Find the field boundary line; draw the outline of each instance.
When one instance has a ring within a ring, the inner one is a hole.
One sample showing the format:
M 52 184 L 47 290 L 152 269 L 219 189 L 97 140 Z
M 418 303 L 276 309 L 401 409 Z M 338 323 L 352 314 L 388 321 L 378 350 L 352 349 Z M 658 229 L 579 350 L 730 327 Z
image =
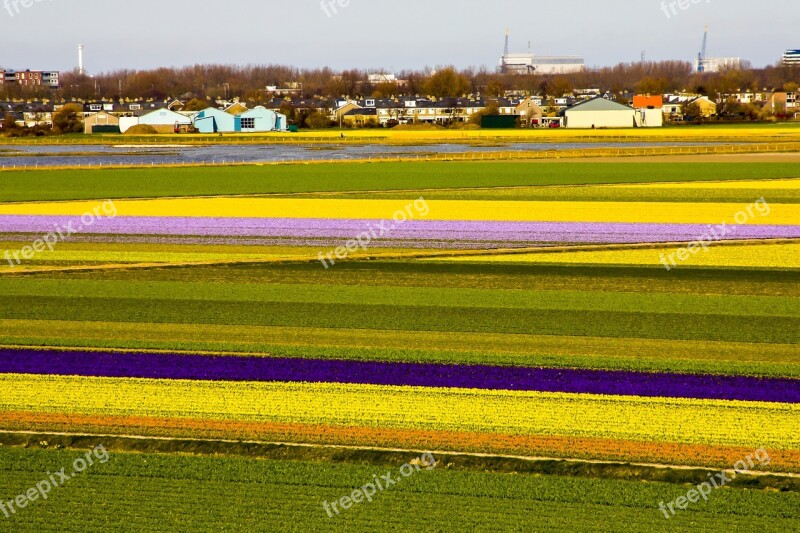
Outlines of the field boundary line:
M 188 437 L 147 436 L 127 434 L 118 434 L 26 431 L 0 430 L 0 434 L 11 435 L 46 436 L 50 435 L 83 438 L 100 438 L 170 442 L 190 442 L 236 444 L 245 444 L 289 447 L 361 451 L 373 451 L 393 453 L 431 453 L 435 455 L 509 459 L 530 462 L 561 462 L 618 466 L 629 466 L 670 470 L 699 470 L 736 472 L 732 469 L 722 469 L 704 466 L 674 465 L 663 463 L 630 462 L 588 459 L 534 456 L 439 450 L 429 450 L 417 448 L 398 448 L 371 446 L 365 446 L 268 441 L 227 439 L 207 439 Z M 740 474 L 759 476 L 771 476 L 791 478 L 800 478 L 799 473 L 746 470 Z M 145 453 L 143 452 L 127 452 L 131 453 Z
M 460 257 L 492 257 L 496 256 L 603 251 L 615 251 L 649 249 L 656 249 L 675 246 L 685 246 L 689 241 L 680 242 L 587 245 L 513 248 L 501 248 L 489 250 L 450 250 L 377 254 L 350 257 L 347 262 L 359 262 L 389 260 L 424 259 L 442 259 Z M 21 269 L 0 269 L 0 276 L 54 273 L 80 271 L 100 271 L 160 268 L 177 268 L 202 266 L 281 264 L 312 264 L 320 261 L 314 257 L 306 258 L 272 258 L 260 260 L 253 259 L 192 262 L 113 264 L 101 265 L 87 265 L 63 267 L 52 267 Z M 709 247 L 744 245 L 761 246 L 767 245 L 800 243 L 800 238 L 779 238 L 775 239 L 760 239 L 726 240 L 710 243 Z M 652 269 L 661 265 L 652 265 Z

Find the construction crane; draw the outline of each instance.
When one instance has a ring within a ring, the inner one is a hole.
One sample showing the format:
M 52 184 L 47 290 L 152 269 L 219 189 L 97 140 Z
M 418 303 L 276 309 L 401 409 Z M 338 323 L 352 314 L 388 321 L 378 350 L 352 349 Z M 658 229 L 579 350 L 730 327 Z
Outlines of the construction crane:
M 709 27 L 705 26 L 703 39 L 702 46 L 701 50 L 698 56 L 697 72 L 701 72 L 701 73 L 705 71 L 705 62 L 707 55 L 707 49 L 708 33 Z

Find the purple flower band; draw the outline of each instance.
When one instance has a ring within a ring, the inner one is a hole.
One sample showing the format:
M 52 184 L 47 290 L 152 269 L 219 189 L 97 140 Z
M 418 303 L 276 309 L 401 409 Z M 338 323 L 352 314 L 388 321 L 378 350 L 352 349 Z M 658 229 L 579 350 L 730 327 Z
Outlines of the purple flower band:
M 122 353 L 56 350 L 25 350 L 3 349 L 0 353 L 0 373 L 187 380 L 337 383 L 530 391 L 684 398 L 800 403 L 800 379 L 771 378 L 575 369 L 531 368 L 474 365 L 452 365 L 273 358 L 168 354 L 160 353 Z

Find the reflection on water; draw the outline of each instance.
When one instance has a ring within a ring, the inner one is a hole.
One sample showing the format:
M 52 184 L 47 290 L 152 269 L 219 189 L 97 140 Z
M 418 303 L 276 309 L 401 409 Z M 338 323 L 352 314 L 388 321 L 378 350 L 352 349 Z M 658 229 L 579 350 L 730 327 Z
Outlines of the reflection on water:
M 238 162 L 268 162 L 360 159 L 393 156 L 424 156 L 428 154 L 469 153 L 479 153 L 503 151 L 537 151 L 600 148 L 671 147 L 694 145 L 713 145 L 721 143 L 621 143 L 610 142 L 606 143 L 512 143 L 500 146 L 476 146 L 464 144 L 441 144 L 414 146 L 362 145 L 345 143 L 337 145 L 287 145 L 265 144 L 190 146 L 169 145 L 149 146 L 122 145 L 118 146 L 80 145 L 54 146 L 24 146 L 4 147 L 0 153 L 0 166 L 54 166 L 77 165 L 206 163 Z

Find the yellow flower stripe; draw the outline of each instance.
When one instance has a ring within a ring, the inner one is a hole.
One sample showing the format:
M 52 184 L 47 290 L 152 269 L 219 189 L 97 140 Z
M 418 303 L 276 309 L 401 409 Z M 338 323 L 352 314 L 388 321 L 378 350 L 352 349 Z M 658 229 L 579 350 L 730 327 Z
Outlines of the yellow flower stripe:
M 330 384 L 180 381 L 17 375 L 2 375 L 0 379 L 0 409 L 9 411 L 67 413 L 94 415 L 132 415 L 240 421 L 257 421 L 412 429 L 611 438 L 642 441 L 692 443 L 784 449 L 800 449 L 800 405 L 771 403 L 628 397 L 509 391 L 490 391 Z
M 800 189 L 800 179 L 792 178 L 784 179 L 760 180 L 742 180 L 740 181 L 734 180 L 699 182 L 644 183 L 636 184 L 614 184 L 600 187 L 643 189 L 736 189 L 771 190 L 781 189 L 794 190 Z M 758 198 L 753 198 L 754 202 Z M 769 202 L 769 197 L 765 199 Z
M 594 251 L 550 252 L 523 254 L 506 254 L 475 256 L 462 256 L 431 259 L 431 261 L 526 263 L 566 264 L 579 264 L 642 265 L 647 266 L 662 265 L 661 254 L 667 257 L 671 254 L 677 254 L 681 246 L 671 246 L 642 249 L 625 249 Z M 689 254 L 685 261 L 679 261 L 675 255 L 677 268 L 692 266 L 719 267 L 737 267 L 800 268 L 800 244 L 788 243 L 786 244 L 765 244 L 719 245 L 710 247 L 707 253 L 701 249 L 697 254 Z
M 742 204 L 724 203 L 638 202 L 531 201 L 431 200 L 427 202 L 430 210 L 426 217 L 409 205 L 409 200 L 347 199 L 217 198 L 192 198 L 188 199 L 120 200 L 115 202 L 119 216 L 138 216 L 260 218 L 340 218 L 389 220 L 399 211 L 407 212 L 417 219 L 439 220 L 518 221 L 669 223 L 719 224 L 724 221 L 733 224 L 735 215 L 748 206 Z M 79 216 L 97 207 L 97 201 L 14 204 L 0 205 L 0 215 L 58 215 Z M 800 225 L 800 204 L 770 204 L 771 212 L 767 217 L 752 209 L 753 215 L 747 217 L 747 224 Z

